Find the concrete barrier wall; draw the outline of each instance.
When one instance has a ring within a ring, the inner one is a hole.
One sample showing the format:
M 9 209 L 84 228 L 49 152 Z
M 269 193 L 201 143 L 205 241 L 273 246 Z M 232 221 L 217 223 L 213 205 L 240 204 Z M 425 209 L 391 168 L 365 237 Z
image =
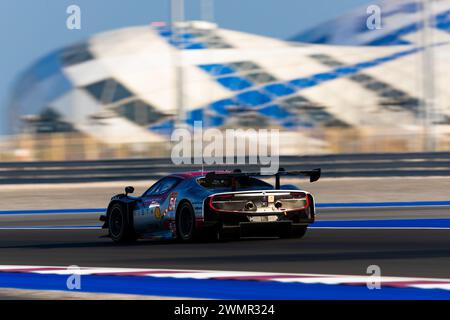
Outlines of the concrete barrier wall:
M 156 179 L 171 173 L 183 171 L 195 171 L 203 169 L 200 165 L 189 164 L 176 166 L 172 162 L 170 158 L 151 158 L 147 159 L 131 159 L 84 161 L 7 162 L 0 163 L 0 184 L 59 183 L 143 180 Z M 440 152 L 438 153 L 401 153 L 367 154 L 351 154 L 308 156 L 286 156 L 280 158 L 280 166 L 287 170 L 322 168 L 323 177 L 335 178 L 350 177 L 406 177 L 429 176 L 450 176 L 450 152 Z M 240 168 L 245 171 L 255 171 L 260 169 L 257 165 L 225 165 L 205 166 L 204 170 L 220 170 Z

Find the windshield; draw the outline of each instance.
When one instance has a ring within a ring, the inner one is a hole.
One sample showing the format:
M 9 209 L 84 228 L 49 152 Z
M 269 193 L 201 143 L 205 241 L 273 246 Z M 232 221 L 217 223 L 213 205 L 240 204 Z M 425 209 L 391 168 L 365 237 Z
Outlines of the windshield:
M 181 179 L 176 177 L 167 177 L 163 178 L 157 182 L 146 191 L 143 195 L 144 196 L 158 195 L 163 194 L 170 190 L 181 181 Z

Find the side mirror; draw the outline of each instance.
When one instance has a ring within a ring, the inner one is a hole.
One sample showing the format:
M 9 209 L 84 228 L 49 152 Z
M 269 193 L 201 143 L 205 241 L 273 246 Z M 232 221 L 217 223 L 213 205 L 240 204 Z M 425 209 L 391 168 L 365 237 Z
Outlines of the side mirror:
M 125 189 L 125 191 L 126 195 L 131 194 L 134 192 L 134 187 L 131 186 L 127 186 Z

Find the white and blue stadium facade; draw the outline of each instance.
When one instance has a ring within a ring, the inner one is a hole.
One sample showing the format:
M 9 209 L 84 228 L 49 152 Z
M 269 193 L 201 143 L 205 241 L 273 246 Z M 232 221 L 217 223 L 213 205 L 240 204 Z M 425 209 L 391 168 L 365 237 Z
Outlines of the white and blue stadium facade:
M 206 126 L 219 128 L 240 127 L 265 128 L 269 127 L 298 133 L 311 128 L 347 128 L 372 127 L 408 130 L 420 125 L 421 101 L 421 6 L 412 1 L 388 1 L 382 3 L 383 29 L 369 31 L 366 27 L 366 8 L 361 8 L 341 18 L 329 22 L 285 41 L 216 27 L 209 23 L 198 21 L 170 25 L 162 22 L 116 30 L 94 36 L 85 42 L 57 51 L 40 60 L 20 77 L 12 95 L 11 109 L 22 129 L 33 125 L 36 132 L 56 132 L 77 131 L 105 142 L 164 141 L 173 129 L 178 118 L 177 96 L 179 92 L 175 69 L 178 64 L 183 68 L 183 85 L 182 96 L 185 125 L 192 126 L 194 121 L 203 121 Z M 438 114 L 440 132 L 447 133 L 450 123 L 450 0 L 435 0 L 432 8 L 435 24 L 433 30 L 435 66 L 435 104 Z

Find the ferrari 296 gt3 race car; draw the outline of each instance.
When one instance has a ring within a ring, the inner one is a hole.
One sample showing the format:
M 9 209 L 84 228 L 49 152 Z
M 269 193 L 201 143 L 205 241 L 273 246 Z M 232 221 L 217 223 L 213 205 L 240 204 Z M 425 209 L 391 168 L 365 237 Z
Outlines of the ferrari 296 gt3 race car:
M 275 186 L 260 179 L 265 175 L 258 173 L 244 173 L 239 170 L 214 172 L 195 172 L 172 174 L 159 180 L 140 196 L 136 197 L 128 195 L 134 192 L 134 187 L 125 187 L 125 193 L 112 197 L 105 214 L 99 218 L 104 222 L 103 228 L 108 230 L 110 236 L 114 242 L 122 243 L 135 241 L 139 238 L 162 239 L 177 239 L 181 241 L 188 241 L 201 237 L 217 239 L 224 237 L 257 236 L 302 237 L 305 233 L 309 224 L 315 221 L 315 202 L 312 194 L 293 185 L 281 185 L 280 176 L 308 176 L 312 183 L 320 178 L 321 170 L 317 169 L 306 171 L 285 171 L 281 168 L 275 176 Z

